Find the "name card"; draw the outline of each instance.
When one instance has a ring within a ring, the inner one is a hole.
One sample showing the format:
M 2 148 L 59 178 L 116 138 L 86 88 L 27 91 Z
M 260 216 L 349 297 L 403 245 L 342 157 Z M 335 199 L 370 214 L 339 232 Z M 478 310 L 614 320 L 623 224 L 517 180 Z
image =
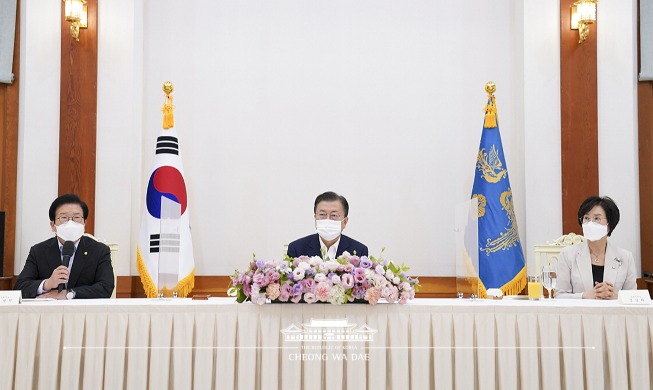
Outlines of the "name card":
M 18 290 L 7 290 L 5 291 L 0 291 L 0 305 L 16 305 L 20 303 L 21 301 L 22 295 L 22 291 Z
M 618 294 L 618 299 L 621 304 L 630 305 L 647 305 L 651 304 L 651 300 L 650 295 L 648 290 L 620 290 Z

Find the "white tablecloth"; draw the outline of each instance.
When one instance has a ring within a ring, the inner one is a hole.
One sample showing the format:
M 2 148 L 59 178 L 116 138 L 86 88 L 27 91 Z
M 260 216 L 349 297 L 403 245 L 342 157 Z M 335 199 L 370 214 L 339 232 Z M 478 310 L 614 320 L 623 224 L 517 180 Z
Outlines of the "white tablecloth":
M 568 300 L 535 302 L 511 300 L 500 301 L 440 299 L 419 299 L 406 305 L 390 304 L 367 305 L 353 304 L 338 306 L 326 304 L 235 304 L 232 299 L 212 299 L 207 301 L 119 299 L 115 300 L 32 301 L 13 306 L 0 306 L 0 389 L 244 389 L 571 389 L 651 389 L 653 306 L 621 306 L 616 302 Z M 312 319 L 340 320 L 358 329 L 368 330 L 374 337 L 372 341 L 287 341 L 282 330 L 306 330 Z

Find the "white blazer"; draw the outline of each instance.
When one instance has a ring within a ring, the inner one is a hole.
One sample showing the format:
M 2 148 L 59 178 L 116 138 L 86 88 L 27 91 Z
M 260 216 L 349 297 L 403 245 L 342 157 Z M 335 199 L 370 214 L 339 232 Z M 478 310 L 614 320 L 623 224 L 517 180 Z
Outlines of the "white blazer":
M 557 266 L 557 283 L 555 291 L 555 298 L 582 298 L 582 292 L 593 290 L 593 277 L 590 253 L 587 241 L 567 247 L 561 251 Z M 623 290 L 636 290 L 636 274 L 634 258 L 631 252 L 611 245 L 608 240 L 606 249 L 603 281 L 614 283 L 615 291 Z

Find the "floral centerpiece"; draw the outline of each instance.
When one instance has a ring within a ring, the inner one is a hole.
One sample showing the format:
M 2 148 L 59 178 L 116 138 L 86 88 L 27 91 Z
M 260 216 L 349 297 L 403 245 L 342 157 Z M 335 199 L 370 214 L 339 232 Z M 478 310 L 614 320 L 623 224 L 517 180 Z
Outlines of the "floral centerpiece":
M 407 276 L 408 266 L 398 266 L 390 261 L 365 256 L 359 257 L 346 252 L 336 259 L 303 256 L 296 258 L 287 257 L 282 260 L 253 260 L 246 271 L 236 271 L 232 277 L 228 294 L 236 297 L 237 302 L 241 303 L 248 300 L 261 305 L 269 300 L 283 302 L 304 303 L 327 302 L 334 304 L 344 304 L 350 302 L 363 302 L 375 304 L 382 298 L 391 303 L 398 302 L 402 304 L 413 298 L 419 288 L 418 279 Z

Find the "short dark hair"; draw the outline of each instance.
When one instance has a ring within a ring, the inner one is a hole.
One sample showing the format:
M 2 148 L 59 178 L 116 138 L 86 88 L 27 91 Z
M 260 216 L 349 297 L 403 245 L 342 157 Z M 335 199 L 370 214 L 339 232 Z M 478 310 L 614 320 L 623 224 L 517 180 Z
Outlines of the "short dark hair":
M 620 220 L 620 212 L 615 202 L 609 197 L 601 197 L 595 195 L 587 198 L 580 206 L 578 212 L 578 222 L 582 227 L 582 218 L 593 208 L 598 205 L 602 207 L 606 214 L 606 217 L 608 221 L 608 236 L 610 236 Z
M 63 205 L 68 204 L 77 204 L 82 208 L 83 212 L 83 218 L 86 220 L 88 217 L 89 212 L 88 207 L 85 202 L 80 199 L 78 195 L 74 194 L 64 194 L 55 199 L 52 203 L 49 209 L 49 215 L 50 221 L 54 222 L 55 218 L 56 210 Z
M 316 213 L 316 209 L 318 204 L 323 201 L 340 201 L 343 206 L 344 210 L 345 217 L 348 217 L 349 206 L 347 201 L 345 197 L 334 192 L 329 191 L 321 194 L 316 197 L 314 205 L 314 214 Z

